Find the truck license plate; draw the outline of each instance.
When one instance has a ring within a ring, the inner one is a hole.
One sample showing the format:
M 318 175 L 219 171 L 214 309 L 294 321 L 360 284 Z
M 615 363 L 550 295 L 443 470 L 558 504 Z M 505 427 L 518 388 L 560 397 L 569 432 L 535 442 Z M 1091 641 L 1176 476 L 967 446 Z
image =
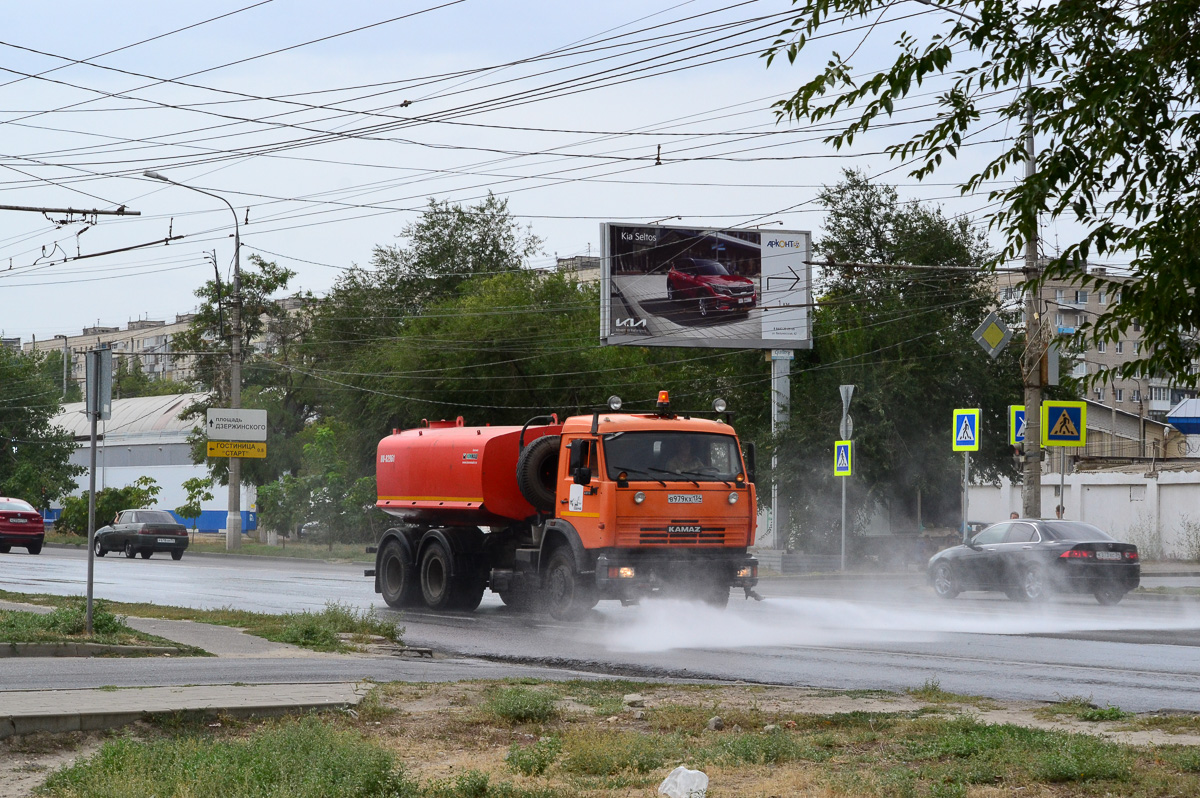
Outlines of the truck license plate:
M 703 500 L 702 494 L 668 494 L 668 504 L 701 504 Z

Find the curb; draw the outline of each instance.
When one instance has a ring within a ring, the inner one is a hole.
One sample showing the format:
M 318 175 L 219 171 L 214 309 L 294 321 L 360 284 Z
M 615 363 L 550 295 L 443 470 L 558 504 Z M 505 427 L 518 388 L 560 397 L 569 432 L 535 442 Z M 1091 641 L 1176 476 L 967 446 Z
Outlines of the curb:
M 373 565 L 376 560 L 360 560 L 338 561 L 323 559 L 299 557 L 283 557 L 268 555 L 238 554 L 198 551 L 190 548 L 186 550 L 187 556 L 192 557 L 231 559 L 271 562 L 308 562 L 345 565 Z M 87 547 L 83 544 L 45 543 L 44 548 L 75 549 L 86 551 Z
M 182 650 L 176 647 L 156 646 L 143 646 L 73 642 L 14 642 L 0 646 L 0 658 L 25 657 L 92 657 L 109 655 L 134 656 L 156 656 L 180 654 Z
M 246 718 L 279 716 L 298 712 L 340 710 L 356 705 L 362 700 L 363 690 L 337 689 L 338 685 L 306 685 L 321 694 L 292 699 L 246 697 L 246 691 L 233 685 L 212 685 L 196 689 L 196 694 L 190 697 L 179 694 L 188 692 L 187 688 L 134 688 L 101 693 L 97 690 L 63 691 L 43 691 L 48 693 L 59 692 L 84 694 L 75 703 L 90 703 L 97 705 L 90 709 L 66 711 L 32 711 L 0 715 L 0 738 L 37 732 L 56 733 L 99 730 L 119 727 L 147 719 L 182 715 L 204 719 L 222 716 Z M 127 706 L 147 697 L 142 691 L 171 692 L 173 698 L 152 700 L 153 708 L 131 708 Z M 224 697 L 215 700 L 203 697 L 219 690 Z M 39 695 L 38 690 L 23 696 Z M 336 689 L 322 691 L 322 686 Z M 279 692 L 274 684 L 271 690 Z

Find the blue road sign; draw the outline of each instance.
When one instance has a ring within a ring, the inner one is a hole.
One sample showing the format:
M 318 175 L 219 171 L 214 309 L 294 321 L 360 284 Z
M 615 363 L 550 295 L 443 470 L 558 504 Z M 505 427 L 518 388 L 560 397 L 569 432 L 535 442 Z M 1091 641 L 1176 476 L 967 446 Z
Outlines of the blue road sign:
M 954 409 L 953 414 L 953 451 L 977 451 L 979 447 L 979 425 L 980 409 Z
M 835 441 L 835 467 L 834 472 L 835 476 L 852 476 L 852 441 Z
M 1009 405 L 1009 443 L 1014 446 L 1024 442 L 1025 436 L 1025 407 L 1022 405 Z

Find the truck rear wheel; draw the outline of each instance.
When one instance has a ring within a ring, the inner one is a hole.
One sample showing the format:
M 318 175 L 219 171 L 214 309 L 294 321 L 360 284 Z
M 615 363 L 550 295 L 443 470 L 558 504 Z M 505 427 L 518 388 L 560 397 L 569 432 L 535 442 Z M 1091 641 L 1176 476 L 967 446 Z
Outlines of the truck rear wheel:
M 533 440 L 520 454 L 517 465 L 517 483 L 522 496 L 535 508 L 542 511 L 551 511 L 555 509 L 555 484 L 557 476 L 559 451 L 562 436 L 548 435 Z
M 579 574 L 576 570 L 573 556 L 568 548 L 560 547 L 551 555 L 545 575 L 545 597 L 547 608 L 551 616 L 559 620 L 576 620 L 597 603 L 598 597 L 594 584 L 589 584 L 587 579 Z
M 393 538 L 384 545 L 379 558 L 380 587 L 383 598 L 389 606 L 399 609 L 415 605 L 419 592 L 419 582 L 416 564 L 409 558 L 405 549 L 398 540 Z
M 474 611 L 480 604 L 485 587 L 484 581 L 472 575 L 463 575 L 454 579 L 452 587 L 454 594 L 452 605 L 454 609 L 470 612 Z
M 452 567 L 450 554 L 440 541 L 434 540 L 428 544 L 421 558 L 420 569 L 420 585 L 423 599 L 427 607 L 433 610 L 445 610 L 452 609 L 455 603 L 455 597 L 451 576 Z

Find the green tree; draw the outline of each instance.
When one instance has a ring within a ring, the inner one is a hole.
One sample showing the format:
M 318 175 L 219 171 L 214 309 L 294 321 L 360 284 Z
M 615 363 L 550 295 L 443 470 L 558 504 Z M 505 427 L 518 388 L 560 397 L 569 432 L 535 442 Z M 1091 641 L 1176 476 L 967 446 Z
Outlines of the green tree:
M 116 515 L 123 510 L 149 508 L 153 506 L 155 498 L 161 491 L 161 487 L 152 477 L 144 476 L 136 479 L 132 484 L 121 487 L 103 489 L 96 492 L 95 520 L 96 528 L 111 524 Z M 80 497 L 63 497 L 63 511 L 57 524 L 62 531 L 87 536 L 88 526 L 89 491 L 84 491 Z
M 43 509 L 53 501 L 76 488 L 75 479 L 84 469 L 69 463 L 76 444 L 67 431 L 51 423 L 61 409 L 61 370 L 57 380 L 47 377 L 46 356 L 40 353 L 19 353 L 0 346 L 0 495 L 22 498 Z
M 136 355 L 115 357 L 112 384 L 112 395 L 114 399 L 147 396 L 159 396 L 186 393 L 192 390 L 191 386 L 187 383 L 165 378 L 153 378 L 144 371 L 140 356 Z
M 964 219 L 947 219 L 938 208 L 900 203 L 893 187 L 871 185 L 861 173 L 846 172 L 841 183 L 823 190 L 819 196 L 828 213 L 817 251 L 836 262 L 895 264 L 895 268 L 859 266 L 825 269 L 819 281 L 820 303 L 814 318 L 815 348 L 798 356 L 792 379 L 792 408 L 805 408 L 778 442 L 782 488 L 791 499 L 794 542 L 811 549 L 832 547 L 840 532 L 840 483 L 832 474 L 833 445 L 842 413 L 838 385 L 854 383 L 855 473 L 849 485 L 852 507 L 860 507 L 859 525 L 879 507 L 899 523 L 916 518 L 919 500 L 925 524 L 958 525 L 962 457 L 951 451 L 951 418 L 954 407 L 981 407 L 982 450 L 972 456 L 972 472 L 984 480 L 1016 475 L 1007 441 L 1007 404 L 1019 402 L 1021 388 L 1016 341 L 994 361 L 973 340 L 972 333 L 996 301 L 988 275 L 979 270 L 990 258 L 983 240 Z M 906 264 L 946 266 L 945 272 L 903 269 Z
M 198 518 L 202 511 L 202 502 L 211 501 L 214 497 L 210 490 L 211 480 L 200 477 L 194 477 L 183 481 L 182 486 L 187 495 L 185 503 L 175 509 L 175 513 L 183 519 L 192 521 L 192 530 L 194 536 Z
M 40 371 L 47 381 L 62 388 L 63 383 L 63 352 L 59 350 L 44 350 L 40 362 Z M 82 387 L 68 376 L 66 386 L 65 395 L 61 393 L 63 403 L 83 402 Z
M 923 178 L 938 172 L 982 129 L 1000 133 L 1007 143 L 999 155 L 960 183 L 964 192 L 977 190 L 1026 162 L 1026 133 L 1036 134 L 1038 148 L 1033 176 L 989 193 L 999 207 L 990 220 L 1007 238 L 1000 259 L 1020 258 L 1040 215 L 1071 220 L 1083 231 L 1049 262 L 1045 275 L 1075 281 L 1122 296 L 1081 328 L 1092 341 L 1116 341 L 1138 322 L 1143 326 L 1141 355 L 1116 369 L 1124 379 L 1144 373 L 1166 373 L 1179 382 L 1197 384 L 1192 364 L 1200 352 L 1200 301 L 1200 201 L 1200 48 L 1196 47 L 1196 22 L 1200 9 L 1194 0 L 1131 3 L 1120 0 L 1029 4 L 1013 0 L 928 0 L 945 11 L 925 16 L 921 35 L 901 33 L 892 65 L 863 75 L 839 54 L 778 107 L 780 115 L 807 122 L 832 122 L 839 130 L 826 140 L 839 149 L 901 110 L 907 95 L 926 80 L 948 73 L 949 86 L 937 96 L 941 111 L 907 141 L 887 148 L 891 155 L 914 162 L 913 176 Z M 892 0 L 795 0 L 796 17 L 767 53 L 769 62 L 782 52 L 790 61 L 836 26 L 879 19 Z M 1080 264 L 1091 256 L 1129 258 L 1133 281 L 1125 284 L 1111 275 L 1081 274 Z M 1088 379 L 1103 382 L 1115 376 L 1102 369 Z M 854 53 L 879 52 L 860 45 Z

